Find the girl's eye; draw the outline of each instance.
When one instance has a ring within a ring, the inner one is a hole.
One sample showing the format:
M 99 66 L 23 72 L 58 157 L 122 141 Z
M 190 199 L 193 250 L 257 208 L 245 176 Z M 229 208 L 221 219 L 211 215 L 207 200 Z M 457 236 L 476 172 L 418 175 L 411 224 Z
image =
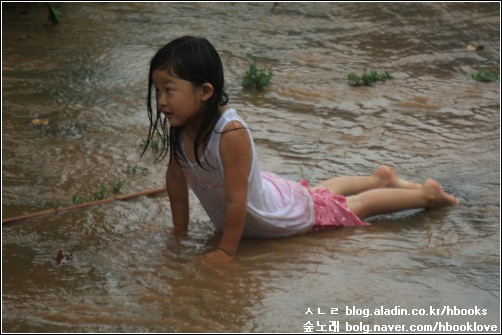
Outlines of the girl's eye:
M 155 92 L 158 96 L 159 95 L 163 93 L 169 94 L 169 93 L 173 91 L 173 88 L 169 87 L 165 87 L 157 88 L 156 86 L 155 91 Z

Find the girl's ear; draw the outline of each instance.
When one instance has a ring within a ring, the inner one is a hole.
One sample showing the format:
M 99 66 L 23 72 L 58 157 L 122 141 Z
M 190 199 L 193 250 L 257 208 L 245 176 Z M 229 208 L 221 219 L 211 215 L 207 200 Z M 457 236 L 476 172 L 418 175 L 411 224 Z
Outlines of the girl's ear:
M 204 83 L 200 88 L 201 95 L 200 96 L 202 102 L 206 102 L 208 100 L 213 96 L 214 92 L 214 90 L 213 86 L 209 83 Z

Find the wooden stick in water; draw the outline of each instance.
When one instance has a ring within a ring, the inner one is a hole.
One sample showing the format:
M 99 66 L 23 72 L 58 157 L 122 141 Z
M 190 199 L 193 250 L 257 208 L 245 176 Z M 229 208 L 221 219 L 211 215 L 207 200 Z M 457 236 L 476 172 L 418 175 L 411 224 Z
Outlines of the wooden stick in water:
M 112 202 L 117 201 L 122 201 L 141 196 L 150 196 L 161 193 L 166 192 L 166 187 L 157 189 L 146 191 L 123 195 L 116 195 L 110 198 L 105 199 L 96 201 L 93 201 L 77 205 L 61 208 L 55 208 L 34 213 L 15 217 L 2 219 L 2 225 L 26 220 L 43 216 L 51 215 L 51 214 L 55 215 L 59 213 L 74 210 L 81 209 Z

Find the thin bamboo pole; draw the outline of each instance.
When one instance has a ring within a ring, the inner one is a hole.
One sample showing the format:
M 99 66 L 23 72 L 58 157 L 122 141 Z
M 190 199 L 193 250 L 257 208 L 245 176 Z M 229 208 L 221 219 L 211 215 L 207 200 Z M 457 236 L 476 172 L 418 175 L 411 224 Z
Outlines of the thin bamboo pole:
M 166 192 L 166 188 L 159 188 L 152 190 L 146 191 L 123 195 L 116 195 L 110 198 L 95 201 L 87 202 L 82 204 L 61 208 L 55 208 L 34 213 L 15 217 L 2 219 L 2 225 L 23 221 L 52 214 L 55 215 L 59 213 L 65 212 L 73 210 L 81 209 L 112 202 L 117 201 L 123 201 L 131 199 L 136 197 L 143 196 L 150 196 L 161 193 Z

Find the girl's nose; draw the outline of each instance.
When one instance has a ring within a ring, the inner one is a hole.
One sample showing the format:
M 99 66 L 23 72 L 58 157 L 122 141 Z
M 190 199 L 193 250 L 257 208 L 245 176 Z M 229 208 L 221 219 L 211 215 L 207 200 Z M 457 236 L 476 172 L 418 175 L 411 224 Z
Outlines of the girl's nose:
M 165 106 L 166 104 L 166 100 L 164 95 L 160 93 L 158 93 L 157 96 L 157 103 L 159 107 L 161 106 Z

